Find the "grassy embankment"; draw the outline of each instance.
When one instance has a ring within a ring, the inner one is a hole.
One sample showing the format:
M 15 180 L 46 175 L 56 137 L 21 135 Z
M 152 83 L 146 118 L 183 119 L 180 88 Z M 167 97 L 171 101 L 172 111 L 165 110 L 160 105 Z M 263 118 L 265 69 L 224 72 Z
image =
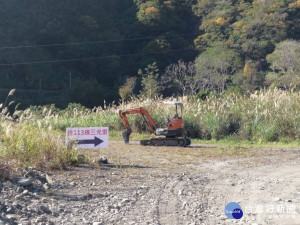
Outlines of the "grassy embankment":
M 15 116 L 9 115 L 5 106 L 2 106 L 2 121 L 0 127 L 0 160 L 5 159 L 17 165 L 26 165 L 44 169 L 65 168 L 76 158 L 76 151 L 70 147 L 65 147 L 65 127 L 97 127 L 106 126 L 110 128 L 110 135 L 112 139 L 121 139 L 121 132 L 124 128 L 118 115 L 118 110 L 140 107 L 145 107 L 161 127 L 165 127 L 165 118 L 168 114 L 171 118 L 174 113 L 174 107 L 162 103 L 164 99 L 132 99 L 132 101 L 118 105 L 112 105 L 104 108 L 98 107 L 90 110 L 78 105 L 71 104 L 66 110 L 58 110 L 52 106 L 44 107 L 33 107 L 21 112 L 15 111 Z M 193 142 L 218 143 L 229 145 L 237 144 L 246 146 L 261 145 L 269 145 L 275 142 L 283 145 L 298 146 L 300 134 L 300 92 L 288 92 L 277 90 L 269 90 L 264 92 L 257 92 L 248 96 L 244 96 L 232 94 L 219 97 L 211 97 L 204 101 L 187 99 L 178 99 L 184 103 L 184 115 L 185 125 Z M 140 139 L 151 135 L 145 133 L 147 129 L 140 115 L 128 115 L 129 121 L 134 131 L 132 139 Z M 0 168 L 0 173 L 5 173 Z

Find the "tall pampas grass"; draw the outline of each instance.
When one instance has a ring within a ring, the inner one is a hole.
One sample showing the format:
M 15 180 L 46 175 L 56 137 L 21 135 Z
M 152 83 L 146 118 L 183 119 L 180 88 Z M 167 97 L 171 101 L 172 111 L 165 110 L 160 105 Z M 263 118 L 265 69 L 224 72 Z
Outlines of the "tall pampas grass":
M 124 101 L 117 104 L 113 103 L 104 107 L 95 107 L 91 110 L 85 108 L 81 106 L 77 106 L 71 110 L 64 110 L 56 114 L 49 108 L 43 108 L 42 118 L 36 118 L 33 111 L 25 110 L 22 117 L 33 122 L 39 119 L 42 127 L 50 126 L 54 129 L 58 129 L 64 131 L 66 127 L 107 126 L 114 130 L 120 130 L 125 129 L 118 115 L 118 110 L 123 110 L 144 107 L 150 114 L 157 123 L 159 127 L 166 127 L 165 118 L 174 116 L 175 110 L 173 106 L 163 104 L 164 101 L 178 101 L 184 103 L 184 111 L 183 116 L 188 133 L 191 137 L 205 139 L 220 139 L 233 136 L 241 140 L 260 140 L 265 141 L 294 140 L 300 138 L 300 104 L 298 104 L 300 93 L 275 89 L 274 90 L 258 91 L 250 95 L 242 95 L 233 93 L 219 96 L 213 95 L 203 101 L 192 98 L 182 97 L 165 99 L 158 97 L 151 99 L 143 97 L 131 97 L 130 101 Z M 140 115 L 128 115 L 128 119 L 134 132 L 143 132 L 147 131 L 147 127 Z

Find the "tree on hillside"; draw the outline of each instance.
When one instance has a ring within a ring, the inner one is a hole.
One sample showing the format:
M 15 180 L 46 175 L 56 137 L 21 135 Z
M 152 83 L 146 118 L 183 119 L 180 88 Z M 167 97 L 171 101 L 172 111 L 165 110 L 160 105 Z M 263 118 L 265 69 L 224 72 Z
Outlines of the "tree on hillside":
M 165 75 L 163 77 L 163 82 L 166 83 L 172 84 L 178 87 L 180 90 L 183 96 L 191 95 L 195 95 L 197 91 L 198 91 L 200 87 L 201 81 L 197 75 L 195 67 L 193 62 L 187 62 L 187 63 L 181 60 L 179 60 L 177 64 L 173 64 L 169 65 L 166 69 Z
M 289 14 L 293 11 L 289 9 L 289 1 L 276 0 L 250 1 L 241 0 L 237 1 L 209 0 L 199 0 L 194 6 L 194 12 L 202 19 L 200 29 L 203 33 L 194 40 L 196 48 L 203 51 L 208 47 L 213 45 L 213 43 L 221 41 L 231 48 L 236 50 L 245 58 L 257 61 L 265 59 L 265 56 L 273 51 L 275 44 L 283 40 L 287 37 L 289 22 Z
M 142 86 L 141 95 L 142 95 L 148 98 L 153 98 L 158 96 L 161 89 L 158 79 L 159 75 L 159 70 L 156 63 L 155 62 L 153 63 L 148 65 L 144 70 L 144 71 L 140 69 L 138 72 L 138 74 L 142 77 L 141 86 Z
M 156 22 L 160 20 L 160 8 L 158 3 L 154 1 L 146 1 L 145 3 L 141 3 L 139 7 L 139 10 L 137 14 L 137 19 L 138 17 L 139 21 L 147 25 L 154 25 L 155 23 Z
M 203 33 L 197 37 L 194 41 L 196 48 L 202 51 L 204 51 L 207 46 L 212 46 L 214 42 L 218 42 L 221 41 L 225 42 L 229 37 L 232 31 L 232 22 L 234 19 L 236 11 L 236 8 L 232 1 L 225 1 L 203 0 L 199 0 L 194 7 L 194 13 L 203 19 L 199 28 Z
M 289 15 L 290 21 L 288 31 L 289 38 L 291 38 L 299 40 L 300 38 L 300 25 L 299 21 L 300 17 L 300 0 L 296 0 L 298 1 L 292 1 L 289 5 Z
M 260 72 L 261 64 L 259 61 L 247 60 L 246 59 L 245 64 L 243 70 L 237 73 L 232 76 L 232 84 L 237 87 L 244 92 L 252 92 L 255 90 L 259 89 L 265 78 L 265 73 L 261 71 Z
M 278 44 L 272 54 L 267 55 L 267 60 L 270 64 L 270 68 L 271 68 L 273 72 L 268 74 L 266 80 L 267 84 L 271 84 L 275 82 L 280 86 L 282 85 L 287 87 L 291 86 L 300 85 L 300 42 L 292 40 L 287 40 Z
M 266 0 L 264 1 L 254 1 L 251 3 L 247 0 L 236 9 L 238 13 L 236 19 L 232 24 L 233 29 L 228 40 L 228 43 L 231 47 L 238 48 L 239 52 L 245 56 L 248 60 L 263 61 L 265 56 L 273 51 L 275 45 L 286 38 L 289 21 L 288 14 L 288 1 L 274 0 Z
M 242 63 L 240 58 L 238 54 L 232 50 L 226 47 L 221 43 L 219 43 L 209 48 L 204 52 L 197 57 L 195 61 L 195 65 L 197 73 L 201 81 L 201 89 L 215 91 L 219 93 L 225 90 L 226 83 L 230 80 L 232 75 L 240 69 Z

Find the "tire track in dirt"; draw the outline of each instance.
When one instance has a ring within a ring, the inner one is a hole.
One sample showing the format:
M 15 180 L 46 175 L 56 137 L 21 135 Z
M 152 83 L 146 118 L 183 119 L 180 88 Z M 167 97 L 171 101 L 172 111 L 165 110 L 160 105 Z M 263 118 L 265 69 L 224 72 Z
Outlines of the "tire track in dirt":
M 177 195 L 175 189 L 178 191 L 178 190 L 182 185 L 180 184 L 182 180 L 183 176 L 179 176 L 178 178 L 166 178 L 171 180 L 167 181 L 164 186 L 163 186 L 157 202 L 158 223 L 162 225 L 165 224 L 179 224 L 178 218 L 179 204 L 180 200 Z
M 204 192 L 204 189 L 207 184 L 207 180 L 204 176 L 199 173 L 191 174 L 187 174 L 183 173 L 182 175 L 167 177 L 164 183 L 160 189 L 159 195 L 157 195 L 156 208 L 156 217 L 158 224 L 163 225 L 172 225 L 201 224 L 203 220 L 205 220 L 204 212 L 208 204 L 207 193 Z

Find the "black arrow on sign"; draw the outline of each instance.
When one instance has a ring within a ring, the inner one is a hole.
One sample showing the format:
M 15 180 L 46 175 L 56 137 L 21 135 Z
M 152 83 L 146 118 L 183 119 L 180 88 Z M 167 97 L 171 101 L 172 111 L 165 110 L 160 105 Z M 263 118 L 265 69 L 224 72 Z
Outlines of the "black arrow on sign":
M 77 144 L 79 145 L 90 144 L 94 144 L 94 148 L 95 147 L 99 145 L 104 142 L 104 141 L 100 139 L 95 136 L 94 139 L 86 140 L 78 140 Z

